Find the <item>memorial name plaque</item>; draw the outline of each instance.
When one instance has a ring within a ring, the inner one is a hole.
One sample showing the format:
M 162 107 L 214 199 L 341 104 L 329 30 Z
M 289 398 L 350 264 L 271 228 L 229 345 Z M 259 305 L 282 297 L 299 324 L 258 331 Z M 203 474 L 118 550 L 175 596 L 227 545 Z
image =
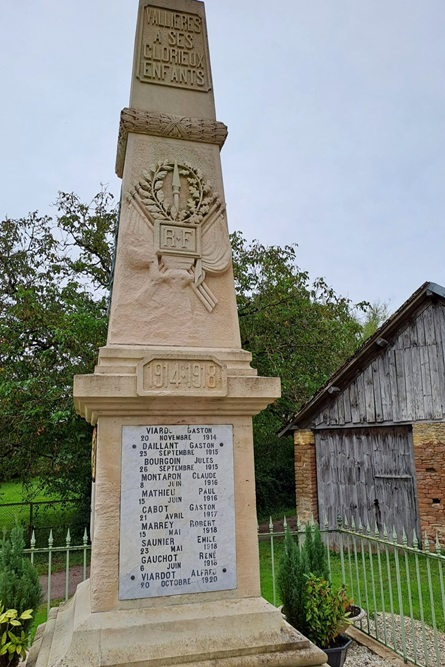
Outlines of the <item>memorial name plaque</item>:
M 123 600 L 233 589 L 237 586 L 235 536 L 233 464 L 233 434 L 231 425 L 150 425 L 150 426 L 122 426 L 122 460 L 119 579 L 119 598 Z

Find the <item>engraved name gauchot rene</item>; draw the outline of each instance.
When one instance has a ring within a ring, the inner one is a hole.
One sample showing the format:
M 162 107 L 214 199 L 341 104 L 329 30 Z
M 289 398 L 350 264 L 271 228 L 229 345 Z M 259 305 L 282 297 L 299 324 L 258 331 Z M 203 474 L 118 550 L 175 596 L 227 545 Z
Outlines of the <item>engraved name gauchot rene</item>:
M 52 610 L 44 631 L 34 644 L 27 664 L 39 667 L 148 667 L 196 665 L 203 667 L 307 666 L 325 665 L 325 654 L 285 623 L 279 610 L 261 598 L 260 590 L 253 454 L 252 418 L 280 395 L 279 379 L 259 377 L 250 364 L 251 354 L 241 349 L 220 158 L 228 128 L 216 119 L 204 7 L 198 0 L 139 0 L 130 105 L 121 112 L 116 165 L 122 188 L 107 339 L 93 373 L 74 378 L 74 398 L 77 411 L 95 427 L 91 574 L 68 603 Z

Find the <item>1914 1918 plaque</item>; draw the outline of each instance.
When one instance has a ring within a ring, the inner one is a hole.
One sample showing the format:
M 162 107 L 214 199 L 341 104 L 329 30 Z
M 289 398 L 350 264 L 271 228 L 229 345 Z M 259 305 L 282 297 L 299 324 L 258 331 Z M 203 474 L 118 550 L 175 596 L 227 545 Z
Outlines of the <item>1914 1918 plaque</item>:
M 233 434 L 231 425 L 164 425 L 160 426 L 124 426 L 122 430 L 122 461 L 119 581 L 119 598 L 123 600 L 233 589 L 236 588 L 236 565 L 233 466 Z

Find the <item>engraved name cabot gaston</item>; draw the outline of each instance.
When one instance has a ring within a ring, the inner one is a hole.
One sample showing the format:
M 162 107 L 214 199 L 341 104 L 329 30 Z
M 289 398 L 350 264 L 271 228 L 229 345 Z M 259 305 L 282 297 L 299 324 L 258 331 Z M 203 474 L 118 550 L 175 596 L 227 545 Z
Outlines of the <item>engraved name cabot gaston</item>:
M 141 223 L 149 228 L 149 247 L 133 248 L 133 259 L 137 261 L 139 257 L 144 260 L 152 281 L 156 282 L 173 279 L 183 287 L 190 287 L 208 311 L 212 312 L 218 301 L 205 282 L 206 275 L 215 276 L 224 273 L 230 265 L 231 251 L 227 238 L 224 214 L 225 208 L 218 195 L 213 192 L 211 184 L 206 180 L 200 170 L 187 163 L 179 164 L 175 161 L 165 160 L 143 173 L 139 181 L 126 197 L 130 208 L 130 227 L 136 232 Z

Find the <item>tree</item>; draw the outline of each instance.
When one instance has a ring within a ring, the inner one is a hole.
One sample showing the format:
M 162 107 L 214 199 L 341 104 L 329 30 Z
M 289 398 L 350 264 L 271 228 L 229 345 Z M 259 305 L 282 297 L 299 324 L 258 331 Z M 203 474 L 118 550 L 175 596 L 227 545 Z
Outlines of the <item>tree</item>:
M 362 320 L 362 331 L 360 337 L 360 343 L 364 342 L 377 331 L 378 328 L 387 320 L 390 315 L 389 303 L 377 301 L 370 304 Z
M 111 263 L 112 241 L 116 218 L 111 195 L 102 190 L 88 205 L 82 204 L 75 195 L 60 193 L 56 205 L 57 219 L 32 213 L 19 220 L 4 219 L 0 224 L 0 462 L 3 478 L 16 478 L 26 483 L 38 477 L 43 487 L 60 494 L 62 498 L 89 498 L 91 478 L 90 467 L 91 427 L 75 414 L 72 398 L 73 374 L 92 372 L 96 360 L 98 347 L 104 343 L 106 335 L 107 289 Z
M 243 347 L 252 352 L 254 365 L 261 375 L 282 377 L 282 397 L 254 419 L 254 435 L 256 459 L 257 501 L 259 514 L 293 505 L 295 494 L 293 471 L 293 447 L 291 438 L 278 439 L 276 433 L 297 408 L 302 405 L 354 351 L 358 345 L 362 328 L 357 314 L 367 308 L 365 302 L 355 305 L 348 299 L 337 295 L 321 277 L 312 282 L 307 272 L 300 269 L 296 262 L 296 245 L 276 246 L 265 246 L 256 241 L 249 245 L 240 232 L 231 235 L 240 327 Z

